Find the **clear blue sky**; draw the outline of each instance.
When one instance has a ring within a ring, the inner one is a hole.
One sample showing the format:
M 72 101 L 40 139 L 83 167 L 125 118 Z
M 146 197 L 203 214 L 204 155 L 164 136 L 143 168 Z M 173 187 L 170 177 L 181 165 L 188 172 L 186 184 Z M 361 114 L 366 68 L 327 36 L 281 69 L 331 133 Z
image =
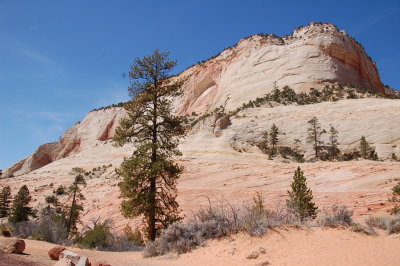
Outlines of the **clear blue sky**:
M 226 47 L 236 43 L 239 39 L 257 33 L 274 33 L 281 36 L 289 34 L 297 27 L 313 21 L 332 22 L 358 40 L 377 63 L 383 83 L 400 90 L 400 1 L 391 0 L 379 1 L 271 1 L 201 0 L 197 1 L 183 0 L 112 1 L 38 0 L 0 0 L 0 170 L 31 154 L 40 144 L 58 140 L 65 130 L 84 117 L 91 109 L 123 101 L 128 99 L 127 87 L 130 82 L 126 76 L 133 59 L 150 53 L 157 48 L 170 51 L 172 58 L 178 61 L 176 73 L 193 64 L 214 55 Z

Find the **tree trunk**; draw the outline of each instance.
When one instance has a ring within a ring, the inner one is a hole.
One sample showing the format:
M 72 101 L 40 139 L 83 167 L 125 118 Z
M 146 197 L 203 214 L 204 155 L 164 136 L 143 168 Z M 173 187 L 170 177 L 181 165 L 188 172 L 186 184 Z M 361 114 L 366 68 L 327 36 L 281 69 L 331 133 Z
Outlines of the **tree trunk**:
M 157 176 L 152 176 L 150 182 L 150 195 L 149 204 L 150 206 L 148 212 L 149 212 L 148 225 L 148 237 L 150 241 L 154 241 L 156 237 L 156 182 Z M 153 104 L 154 111 L 153 115 L 152 140 L 153 147 L 152 148 L 152 152 L 151 163 L 153 164 L 156 162 L 157 158 L 157 151 L 156 147 L 157 141 L 157 97 L 154 97 Z

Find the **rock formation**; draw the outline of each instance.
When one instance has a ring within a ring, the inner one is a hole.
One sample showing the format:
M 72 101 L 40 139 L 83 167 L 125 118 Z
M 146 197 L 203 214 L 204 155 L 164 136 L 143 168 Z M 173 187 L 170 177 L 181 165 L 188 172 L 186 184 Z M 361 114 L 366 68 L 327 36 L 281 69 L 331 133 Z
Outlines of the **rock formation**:
M 183 87 L 185 95 L 175 100 L 175 109 L 178 114 L 206 113 L 224 105 L 226 111 L 232 110 L 251 100 L 264 95 L 272 90 L 274 86 L 282 87 L 288 85 L 298 92 L 308 90 L 312 88 L 321 89 L 324 85 L 334 83 L 349 84 L 370 90 L 384 92 L 385 88 L 380 80 L 377 68 L 360 44 L 344 32 L 339 30 L 331 23 L 312 23 L 307 26 L 298 28 L 290 35 L 281 37 L 271 34 L 267 35 L 261 34 L 248 37 L 241 40 L 234 46 L 226 49 L 216 56 L 202 63 L 198 63 L 181 73 L 177 78 L 188 78 Z M 125 114 L 123 108 L 116 107 L 90 112 L 82 122 L 77 122 L 74 126 L 67 130 L 59 142 L 50 143 L 40 146 L 35 153 L 12 166 L 4 171 L 3 176 L 6 177 L 25 174 L 59 159 L 64 158 L 94 147 L 112 138 L 119 121 Z M 217 123 L 228 123 L 225 117 Z
M 200 204 L 207 203 L 205 196 L 223 195 L 226 199 L 239 200 L 252 197 L 255 191 L 265 191 L 266 202 L 279 203 L 286 192 L 294 170 L 298 165 L 283 159 L 271 160 L 255 144 L 261 140 L 263 132 L 275 124 L 281 133 L 279 137 L 281 146 L 292 146 L 296 139 L 300 140 L 299 147 L 309 160 L 312 156 L 312 146 L 306 142 L 308 122 L 313 116 L 318 117 L 322 127 L 328 131 L 331 125 L 339 131 L 339 150 L 346 152 L 357 148 L 362 134 L 375 147 L 379 157 L 387 162 L 362 161 L 305 163 L 301 166 L 307 176 L 319 206 L 329 206 L 334 202 L 354 207 L 356 215 L 389 208 L 385 204 L 400 170 L 399 162 L 389 161 L 393 152 L 400 158 L 400 100 L 376 98 L 345 99 L 306 105 L 267 105 L 244 109 L 232 115 L 226 114 L 243 104 L 269 93 L 275 87 L 291 86 L 297 93 L 334 84 L 350 84 L 371 91 L 384 93 L 387 89 L 381 83 L 377 69 L 360 44 L 331 24 L 312 23 L 295 30 L 293 34 L 283 37 L 272 35 L 256 35 L 240 40 L 237 45 L 204 62 L 192 66 L 174 78 L 187 78 L 182 96 L 174 100 L 174 109 L 180 115 L 190 115 L 192 119 L 208 113 L 206 117 L 193 126 L 179 146 L 183 156 L 178 160 L 186 167 L 178 185 L 178 200 L 184 211 L 192 210 Z M 114 147 L 111 140 L 119 121 L 126 113 L 122 107 L 113 107 L 90 112 L 85 118 L 66 131 L 60 141 L 42 145 L 34 154 L 3 171 L 3 177 L 16 176 L 11 183 L 8 178 L 0 180 L 0 184 L 9 184 L 15 192 L 21 185 L 29 183 L 35 205 L 39 205 L 59 185 L 68 186 L 71 182 L 70 170 L 74 167 L 81 167 L 88 171 L 95 168 L 112 165 L 94 177 L 87 174 L 87 186 L 85 190 L 85 212 L 82 217 L 85 222 L 95 216 L 112 218 L 121 231 L 128 222 L 121 215 L 119 209 L 120 202 L 117 178 L 113 170 L 120 165 L 124 158 L 132 154 L 133 146 Z M 222 105 L 226 112 L 209 113 Z M 323 141 L 327 141 L 328 135 L 323 135 Z M 193 111 L 199 114 L 191 116 Z
M 324 85 L 337 82 L 348 85 L 353 85 L 366 89 L 384 92 L 384 87 L 380 79 L 376 65 L 366 53 L 364 49 L 358 42 L 343 31 L 339 31 L 333 24 L 325 23 L 312 23 L 307 26 L 296 29 L 291 35 L 280 37 L 272 34 L 266 35 L 259 34 L 240 40 L 235 46 L 226 49 L 216 56 L 202 63 L 197 64 L 180 74 L 179 77 L 189 77 L 184 86 L 185 95 L 177 102 L 177 110 L 179 114 L 203 113 L 226 104 L 226 110 L 233 110 L 243 103 L 264 95 L 272 90 L 275 85 L 281 88 L 286 85 L 290 86 L 297 91 L 306 91 L 312 88 L 321 89 Z
M 28 173 L 52 162 L 75 154 L 94 147 L 108 140 L 111 140 L 119 121 L 125 114 L 124 108 L 119 107 L 109 108 L 91 112 L 88 114 L 82 122 L 79 121 L 65 132 L 63 137 L 57 142 L 49 143 L 42 145 L 31 155 L 15 164 L 4 171 L 3 176 L 6 177 L 20 175 Z

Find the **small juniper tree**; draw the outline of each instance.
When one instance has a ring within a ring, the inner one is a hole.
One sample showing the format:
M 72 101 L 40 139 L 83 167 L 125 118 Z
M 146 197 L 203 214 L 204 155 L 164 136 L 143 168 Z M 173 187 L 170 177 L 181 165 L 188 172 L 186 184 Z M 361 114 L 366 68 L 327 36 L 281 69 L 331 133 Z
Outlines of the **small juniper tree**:
M 389 200 L 389 202 L 392 202 L 396 205 L 390 210 L 390 214 L 395 215 L 396 215 L 400 214 L 400 204 L 399 206 L 400 200 L 400 180 L 392 189 L 392 196 Z
M 360 140 L 360 151 L 362 158 L 367 159 L 369 156 L 371 149 L 370 145 L 369 144 L 364 136 L 362 136 Z
M 270 157 L 271 157 L 275 156 L 277 152 L 277 147 L 279 140 L 278 136 L 279 132 L 279 130 L 278 128 L 274 123 L 271 127 L 271 131 L 269 135 L 270 138 L 269 139 L 271 147 L 270 154 L 271 152 Z
M 80 219 L 80 212 L 84 210 L 81 201 L 85 199 L 85 198 L 81 191 L 81 186 L 86 186 L 86 182 L 84 178 L 84 170 L 81 168 L 73 168 L 70 174 L 75 175 L 74 181 L 67 190 L 67 193 L 71 202 L 71 203 L 64 206 L 64 210 L 63 212 L 65 216 L 66 226 L 68 234 L 72 232 L 77 230 L 77 226 L 76 226 Z
M 5 186 L 0 193 L 0 218 L 8 217 L 10 213 L 11 194 L 11 191 L 10 186 Z
M 138 146 L 130 158 L 125 159 L 117 171 L 118 175 L 123 177 L 123 181 L 119 184 L 123 201 L 121 210 L 125 217 L 130 218 L 143 216 L 148 239 L 153 241 L 161 229 L 180 219 L 178 205 L 176 201 L 177 193 L 176 185 L 183 168 L 173 161 L 173 157 L 182 155 L 178 149 L 178 136 L 184 134 L 184 129 L 181 117 L 173 116 L 171 98 L 181 94 L 182 80 L 170 80 L 170 73 L 177 63 L 168 59 L 169 53 L 160 53 L 157 49 L 153 54 L 142 59 L 136 58 L 131 68 L 130 76 L 134 81 L 129 89 L 132 100 L 123 106 L 128 112 L 127 118 L 121 120 L 120 125 L 117 129 L 114 139 L 117 146 L 122 146 L 127 143 L 133 143 Z
M 338 154 L 339 153 L 338 144 L 338 131 L 332 126 L 330 127 L 329 136 L 329 150 L 330 156 L 331 158 L 335 158 Z
M 313 197 L 312 192 L 307 186 L 303 171 L 298 167 L 294 174 L 293 181 L 291 184 L 291 191 L 288 191 L 289 198 L 287 201 L 287 206 L 289 210 L 299 217 L 302 221 L 308 217 L 315 218 L 318 207 L 316 207 L 314 202 L 312 202 Z
M 321 146 L 322 142 L 321 139 L 321 135 L 326 131 L 321 130 L 321 126 L 319 122 L 317 117 L 314 116 L 313 118 L 308 121 L 310 127 L 307 129 L 308 133 L 307 139 L 307 143 L 311 143 L 313 144 L 313 148 L 315 152 L 315 157 L 317 158 L 319 157 L 319 153 Z
M 23 185 L 18 192 L 13 201 L 13 204 L 11 210 L 11 214 L 8 220 L 12 223 L 16 223 L 26 221 L 30 220 L 29 219 L 28 217 L 33 214 L 32 208 L 28 206 L 30 201 L 31 201 L 31 196 L 28 187 L 25 185 Z

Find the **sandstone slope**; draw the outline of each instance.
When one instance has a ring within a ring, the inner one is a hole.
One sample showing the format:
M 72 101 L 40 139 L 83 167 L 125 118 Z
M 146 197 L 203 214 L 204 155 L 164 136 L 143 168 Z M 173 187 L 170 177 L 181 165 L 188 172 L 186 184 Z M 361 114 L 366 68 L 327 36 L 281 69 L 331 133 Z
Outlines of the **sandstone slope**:
M 320 89 L 326 84 L 337 82 L 348 85 L 352 84 L 362 88 L 384 92 L 384 87 L 380 79 L 376 65 L 365 52 L 364 48 L 344 31 L 338 30 L 333 24 L 325 23 L 312 23 L 307 26 L 298 28 L 290 35 L 283 37 L 279 37 L 273 34 L 265 35 L 256 35 L 240 40 L 234 47 L 226 49 L 217 56 L 194 66 L 181 73 L 178 77 L 189 77 L 184 86 L 185 95 L 177 102 L 177 110 L 179 114 L 203 113 L 226 104 L 226 110 L 233 110 L 243 103 L 264 95 L 272 90 L 275 82 L 278 87 L 290 86 L 298 92 L 308 90 L 312 88 Z
M 271 205 L 283 202 L 295 168 L 301 166 L 321 208 L 336 203 L 344 204 L 355 209 L 358 216 L 374 212 L 386 211 L 389 207 L 386 202 L 394 183 L 399 179 L 400 163 L 387 160 L 394 152 L 400 158 L 400 100 L 365 98 L 351 99 L 300 106 L 292 105 L 272 107 L 268 105 L 244 110 L 231 117 L 210 116 L 196 124 L 180 144 L 183 155 L 179 160 L 186 167 L 178 185 L 178 200 L 185 214 L 207 203 L 207 197 L 221 198 L 240 203 L 252 197 L 256 191 L 261 191 Z M 235 47 L 226 50 L 216 57 L 190 68 L 182 73 L 180 77 L 188 77 L 182 98 L 175 99 L 175 110 L 180 114 L 189 114 L 194 111 L 203 113 L 226 103 L 226 109 L 231 110 L 270 91 L 274 81 L 279 86 L 290 85 L 297 91 L 320 87 L 331 82 L 349 83 L 372 90 L 380 91 L 384 89 L 375 66 L 358 43 L 331 24 L 312 23 L 308 26 L 297 29 L 292 35 L 281 38 L 269 35 L 255 36 L 241 40 Z M 112 165 L 95 177 L 88 176 L 88 185 L 84 192 L 86 199 L 83 219 L 85 223 L 93 216 L 112 218 L 120 230 L 128 222 L 120 215 L 119 206 L 121 201 L 117 185 L 119 181 L 114 172 L 125 157 L 131 155 L 133 147 L 128 145 L 122 148 L 114 147 L 111 140 L 119 121 L 125 114 L 124 108 L 114 107 L 90 112 L 83 121 L 76 124 L 66 132 L 59 142 L 43 145 L 32 155 L 4 171 L 3 176 L 15 175 L 12 179 L 0 179 L 0 185 L 10 184 L 14 192 L 23 184 L 27 184 L 32 192 L 35 206 L 43 205 L 45 196 L 50 195 L 56 186 L 70 184 L 74 178 L 69 173 L 73 167 L 82 167 L 88 172 L 94 168 Z M 275 124 L 280 128 L 280 145 L 292 146 L 295 139 L 301 139 L 301 148 L 309 159 L 312 153 L 311 145 L 306 143 L 307 121 L 315 115 L 327 131 L 332 124 L 339 132 L 339 141 L 342 152 L 357 148 L 360 137 L 364 135 L 385 162 L 359 161 L 342 162 L 290 163 L 281 159 L 270 161 L 255 144 L 260 140 L 263 132 Z

